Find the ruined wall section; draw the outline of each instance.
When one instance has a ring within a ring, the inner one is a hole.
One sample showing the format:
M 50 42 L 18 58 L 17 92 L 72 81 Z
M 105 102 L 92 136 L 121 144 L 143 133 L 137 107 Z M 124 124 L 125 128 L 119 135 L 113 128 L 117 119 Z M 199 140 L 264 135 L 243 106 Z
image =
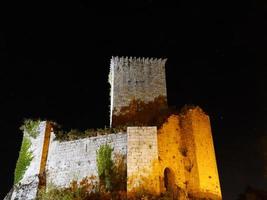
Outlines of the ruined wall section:
M 181 141 L 181 132 L 179 124 L 179 116 L 175 115 L 171 115 L 158 131 L 158 151 L 159 151 L 160 179 L 161 192 L 165 192 L 166 189 L 164 185 L 164 170 L 168 167 L 170 170 L 173 175 L 173 179 L 174 181 L 171 186 L 174 190 L 177 186 L 182 189 L 185 189 L 186 185 L 185 183 L 186 181 L 184 164 L 184 160 L 185 154 L 183 154 L 183 147 Z
M 121 108 L 129 105 L 130 102 L 134 99 L 139 99 L 145 102 L 153 101 L 156 97 L 161 96 L 167 97 L 165 67 L 166 59 L 152 59 L 144 58 L 112 57 L 110 67 L 109 82 L 111 85 L 111 93 L 110 91 L 111 104 L 110 119 L 112 122 L 112 115 L 118 115 Z
M 141 189 L 157 194 L 160 192 L 159 179 L 158 154 L 157 127 L 128 127 L 127 130 L 128 139 L 127 150 L 128 154 L 127 155 L 127 192 L 131 193 L 137 190 Z
M 193 192 L 199 197 L 203 196 L 204 197 L 209 197 L 213 199 L 221 199 L 221 192 L 218 173 L 217 168 L 215 153 L 212 136 L 210 124 L 209 116 L 204 113 L 199 107 L 194 109 L 190 109 L 186 114 L 189 125 L 191 125 L 189 133 L 189 137 L 194 146 L 194 164 L 193 169 L 195 166 L 197 170 L 198 182 L 197 184 L 198 186 L 197 190 L 194 188 Z M 187 141 L 187 146 L 190 147 L 189 140 L 185 140 Z
M 14 186 L 12 195 L 11 196 L 11 200 L 17 199 L 21 199 L 34 200 L 36 197 L 37 192 L 39 184 L 39 179 L 38 175 L 39 175 L 41 159 L 42 155 L 42 150 L 44 142 L 44 137 L 46 129 L 46 122 L 44 121 L 39 124 L 38 133 L 37 137 L 35 138 L 31 137 L 25 130 L 23 137 L 26 137 L 30 139 L 31 145 L 29 151 L 29 152 L 33 152 L 32 153 L 33 158 L 30 164 L 26 170 L 25 173 L 18 186 Z
M 84 178 L 88 176 L 94 176 L 98 177 L 97 170 L 96 156 L 96 152 L 100 146 L 106 144 L 110 144 L 114 149 L 113 153 L 119 153 L 126 156 L 127 150 L 127 134 L 125 133 L 109 134 L 109 135 L 86 138 L 78 140 L 70 141 L 63 142 L 55 141 L 55 135 L 52 133 L 50 140 L 49 150 L 46 168 L 47 173 L 46 180 L 47 184 L 52 183 L 57 186 L 62 187 L 68 186 L 74 180 L 80 181 Z
M 184 159 L 185 179 L 186 179 L 185 183 L 185 187 L 188 193 L 193 193 L 199 190 L 199 181 L 198 168 L 195 150 L 196 146 L 193 134 L 192 122 L 190 116 L 187 112 L 185 113 L 181 113 L 179 116 L 180 121 L 181 137 L 182 149 L 181 149 L 184 153 Z

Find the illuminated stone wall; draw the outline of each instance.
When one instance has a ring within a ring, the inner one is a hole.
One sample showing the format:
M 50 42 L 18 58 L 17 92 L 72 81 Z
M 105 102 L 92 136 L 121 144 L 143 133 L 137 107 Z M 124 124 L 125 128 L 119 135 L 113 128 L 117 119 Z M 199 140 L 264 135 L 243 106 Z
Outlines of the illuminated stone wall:
M 54 134 L 51 135 L 48 157 L 46 167 L 47 174 L 46 179 L 47 177 L 46 183 L 53 183 L 54 185 L 62 187 L 67 186 L 74 180 L 80 181 L 84 178 L 88 176 L 95 176 L 98 178 L 97 170 L 96 157 L 96 152 L 100 146 L 106 144 L 110 144 L 114 149 L 113 153 L 119 153 L 126 156 L 127 144 L 127 137 L 126 133 L 116 133 L 118 134 L 113 134 L 81 139 L 72 141 L 68 141 L 64 142 L 54 141 Z
M 183 188 L 185 188 L 185 180 L 184 157 L 181 152 L 183 147 L 182 148 L 181 139 L 181 133 L 179 125 L 179 117 L 176 115 L 172 115 L 172 116 L 168 118 L 167 123 L 166 121 L 158 132 L 158 146 L 159 156 L 160 174 L 159 172 L 160 178 L 160 184 L 161 192 L 164 192 L 166 189 L 164 185 L 164 170 L 168 167 L 171 171 L 171 176 L 173 176 L 173 183 L 172 188 L 178 187 Z
M 187 112 L 179 115 L 180 120 L 181 140 L 182 145 L 185 152 L 186 152 L 186 156 L 184 156 L 184 170 L 186 182 L 186 187 L 187 191 L 191 193 L 194 191 L 198 191 L 199 187 L 199 183 L 198 168 L 195 152 L 195 142 L 192 126 L 191 120 Z
M 34 199 L 36 194 L 39 183 L 38 174 L 42 171 L 41 167 L 45 167 L 46 177 L 46 184 L 52 183 L 57 186 L 64 187 L 68 186 L 73 180 L 79 181 L 88 176 L 97 176 L 96 151 L 103 144 L 110 144 L 114 149 L 114 153 L 119 153 L 127 156 L 127 190 L 130 194 L 140 189 L 149 191 L 155 194 L 166 191 L 164 173 L 166 169 L 170 170 L 171 176 L 170 183 L 176 192 L 178 188 L 184 195 L 182 199 L 186 199 L 186 193 L 197 197 L 210 198 L 214 200 L 221 199 L 221 193 L 212 136 L 209 118 L 199 107 L 190 109 L 178 115 L 171 115 L 159 129 L 155 127 L 127 127 L 127 133 L 120 133 L 81 139 L 72 141 L 61 142 L 54 140 L 55 136 L 52 131 L 51 137 L 45 137 L 46 127 L 46 123 L 42 122 L 39 128 L 40 133 L 36 139 L 31 138 L 32 145 L 31 147 L 34 157 L 21 182 L 23 187 L 17 189 L 12 193 L 13 199 L 19 197 L 21 198 Z M 49 138 L 48 152 L 47 159 L 40 160 L 46 156 L 43 146 L 46 142 L 43 138 Z
M 186 169 L 186 176 L 188 180 L 188 191 L 198 197 L 209 197 L 213 199 L 221 199 L 221 192 L 219 178 L 218 174 L 214 148 L 210 124 L 209 116 L 204 113 L 199 107 L 193 109 L 189 109 L 181 118 L 182 123 L 182 136 L 184 145 L 188 150 L 187 164 L 185 163 L 185 167 L 191 163 L 192 168 L 190 172 Z
M 112 115 L 118 115 L 121 108 L 129 105 L 130 102 L 134 99 L 139 99 L 144 102 L 154 101 L 155 98 L 159 96 L 167 97 L 166 84 L 165 71 L 165 67 L 166 59 L 139 58 L 117 57 L 112 57 L 110 66 L 109 81 L 111 88 L 110 94 L 111 102 L 110 120 L 112 120 Z
M 200 108 L 196 107 L 187 110 L 178 115 L 171 115 L 158 131 L 156 126 L 150 127 L 127 127 L 127 133 L 120 133 L 63 142 L 55 141 L 55 134 L 45 134 L 46 121 L 41 123 L 39 136 L 35 139 L 31 139 L 32 144 L 31 149 L 34 157 L 21 182 L 23 187 L 13 190 L 12 199 L 34 199 L 36 194 L 38 185 L 40 186 L 38 175 L 45 172 L 44 182 L 47 184 L 52 183 L 57 186 L 66 187 L 74 180 L 79 181 L 88 176 L 97 176 L 96 152 L 101 145 L 110 144 L 114 149 L 114 153 L 119 153 L 127 156 L 127 191 L 130 193 L 140 189 L 146 190 L 156 194 L 166 191 L 164 173 L 166 169 L 170 175 L 169 182 L 173 189 L 183 191 L 184 197 L 179 196 L 180 200 L 187 199 L 187 194 L 205 198 L 209 197 L 214 200 L 221 199 L 221 193 L 209 117 Z M 150 122 L 150 115 L 154 112 L 153 119 L 160 115 L 159 108 L 166 108 L 167 98 L 165 71 L 166 59 L 160 59 L 112 57 L 110 67 L 109 82 L 111 86 L 110 96 L 111 100 L 110 111 L 110 125 L 112 125 L 112 116 L 116 115 L 124 124 L 130 123 L 134 116 L 142 119 L 140 124 L 150 124 L 145 122 Z M 135 111 L 142 115 L 133 115 L 131 108 L 128 115 L 121 117 L 120 109 L 128 106 L 134 100 L 140 100 L 144 105 L 149 104 L 142 114 L 137 105 Z
M 38 188 L 39 183 L 39 179 L 38 177 L 40 169 L 40 165 L 41 161 L 44 138 L 46 127 L 46 122 L 44 121 L 42 122 L 41 122 L 38 129 L 39 133 L 36 138 L 31 137 L 28 133 L 24 131 L 24 136 L 22 137 L 27 137 L 31 140 L 31 145 L 29 151 L 32 152 L 33 159 L 25 172 L 22 179 L 19 183 L 21 183 L 17 186 L 12 188 L 14 189 L 11 196 L 11 200 L 20 199 L 34 200 L 36 196 Z
M 172 178 L 171 183 L 175 191 L 178 187 L 187 193 L 196 197 L 202 197 L 214 199 L 221 199 L 221 193 L 215 155 L 209 117 L 198 107 L 195 108 L 189 109 L 186 112 L 179 115 L 171 115 L 158 131 L 158 141 L 159 163 L 160 187 L 161 193 L 166 190 L 164 183 L 164 171 L 166 168 L 170 169 Z
M 159 182 L 158 165 L 158 155 L 157 132 L 157 127 L 127 127 L 127 136 L 128 140 L 127 147 L 127 190 L 129 193 L 140 190 L 144 190 L 149 191 L 155 194 L 158 194 L 160 190 Z

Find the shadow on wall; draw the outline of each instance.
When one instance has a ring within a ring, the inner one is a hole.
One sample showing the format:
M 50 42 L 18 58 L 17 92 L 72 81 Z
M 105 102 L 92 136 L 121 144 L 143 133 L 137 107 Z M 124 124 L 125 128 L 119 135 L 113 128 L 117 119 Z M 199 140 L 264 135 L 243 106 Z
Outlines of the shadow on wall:
M 129 105 L 121 108 L 118 115 L 113 115 L 112 118 L 112 126 L 114 127 L 127 126 L 156 126 L 159 128 L 166 120 L 170 115 L 171 114 L 175 112 L 174 109 L 168 108 L 167 104 L 167 100 L 165 96 L 159 96 L 154 99 L 154 101 L 150 101 L 147 103 L 139 99 L 132 99 L 132 100 Z

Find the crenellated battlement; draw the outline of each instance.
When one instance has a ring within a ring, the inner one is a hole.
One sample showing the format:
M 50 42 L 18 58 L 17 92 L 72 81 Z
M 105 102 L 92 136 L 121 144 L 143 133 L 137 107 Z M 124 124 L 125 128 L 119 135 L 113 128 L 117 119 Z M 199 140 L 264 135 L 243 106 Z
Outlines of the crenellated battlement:
M 136 57 L 120 57 L 116 56 L 111 58 L 111 66 L 117 65 L 115 66 L 120 66 L 122 65 L 127 66 L 128 63 L 128 66 L 135 65 L 141 65 L 139 64 L 148 65 L 154 65 L 165 66 L 165 64 L 167 60 L 165 57 L 165 59 L 159 58 L 154 58 Z

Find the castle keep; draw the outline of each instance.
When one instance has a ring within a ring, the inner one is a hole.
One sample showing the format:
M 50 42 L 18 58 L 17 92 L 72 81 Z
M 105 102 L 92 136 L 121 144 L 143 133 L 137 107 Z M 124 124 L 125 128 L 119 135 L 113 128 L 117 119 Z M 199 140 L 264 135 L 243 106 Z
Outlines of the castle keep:
M 110 121 L 112 124 L 112 116 L 118 114 L 122 107 L 128 106 L 133 99 L 137 99 L 141 100 L 145 102 L 154 101 L 155 98 L 161 95 L 165 97 L 167 96 L 166 86 L 165 71 L 165 67 L 166 59 L 133 58 L 124 57 L 126 58 L 112 57 L 110 67 L 109 81 L 111 88 L 110 94 L 111 98 L 110 112 L 111 116 Z
M 113 127 L 122 125 L 127 126 L 127 130 L 111 134 L 66 141 L 55 140 L 54 129 L 50 122 L 44 121 L 39 124 L 38 130 L 39 134 L 35 137 L 30 137 L 26 130 L 23 137 L 28 137 L 31 143 L 30 150 L 33 156 L 31 162 L 20 181 L 5 199 L 35 199 L 39 186 L 46 186 L 51 183 L 59 187 L 66 187 L 74 180 L 79 181 L 92 175 L 97 176 L 96 152 L 101 145 L 108 144 L 113 147 L 113 154 L 120 154 L 126 156 L 127 172 L 127 190 L 129 194 L 137 191 L 141 188 L 154 194 L 158 194 L 168 191 L 176 191 L 180 199 L 188 199 L 188 197 L 207 198 L 215 200 L 222 199 L 216 161 L 209 116 L 203 112 L 201 108 L 195 107 L 185 109 L 178 114 L 170 114 L 165 118 L 164 111 L 168 109 L 165 70 L 166 59 L 121 57 L 112 57 L 110 67 L 109 82 L 111 86 L 110 97 L 110 125 Z M 156 120 L 160 118 L 165 120 Z

